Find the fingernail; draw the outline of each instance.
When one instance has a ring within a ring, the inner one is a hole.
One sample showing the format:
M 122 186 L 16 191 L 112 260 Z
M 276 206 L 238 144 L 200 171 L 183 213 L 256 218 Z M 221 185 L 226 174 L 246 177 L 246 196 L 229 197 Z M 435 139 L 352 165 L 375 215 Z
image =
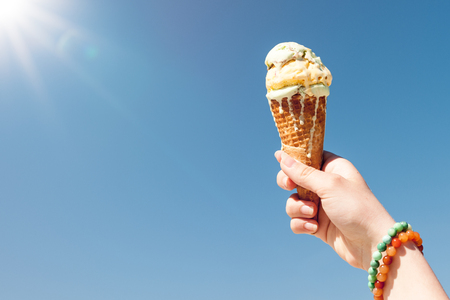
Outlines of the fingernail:
M 286 167 L 290 168 L 297 162 L 294 159 L 287 155 L 283 155 L 282 162 Z
M 316 224 L 310 223 L 305 223 L 304 226 L 305 229 L 312 232 L 316 232 L 318 227 Z
M 314 211 L 314 209 L 312 207 L 305 205 L 300 208 L 301 213 L 305 214 L 306 215 L 312 215 Z

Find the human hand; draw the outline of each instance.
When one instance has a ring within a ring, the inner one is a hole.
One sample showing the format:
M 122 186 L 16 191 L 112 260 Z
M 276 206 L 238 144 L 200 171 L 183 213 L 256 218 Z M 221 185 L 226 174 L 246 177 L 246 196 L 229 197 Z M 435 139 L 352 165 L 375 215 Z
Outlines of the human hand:
M 329 152 L 324 151 L 324 162 L 322 170 L 317 170 L 298 162 L 282 151 L 276 151 L 275 156 L 282 168 L 277 177 L 277 182 L 280 187 L 287 190 L 292 190 L 298 185 L 316 193 L 321 199 L 321 204 L 318 212 L 316 206 L 310 201 L 306 201 L 298 198 L 298 194 L 291 195 L 287 201 L 286 212 L 291 218 L 291 230 L 297 234 L 313 234 L 331 246 L 337 254 L 351 265 L 355 267 L 367 270 L 369 266 L 373 252 L 385 233 L 395 222 L 371 191 L 358 171 L 349 161 Z M 318 222 L 312 219 L 317 212 L 319 214 Z

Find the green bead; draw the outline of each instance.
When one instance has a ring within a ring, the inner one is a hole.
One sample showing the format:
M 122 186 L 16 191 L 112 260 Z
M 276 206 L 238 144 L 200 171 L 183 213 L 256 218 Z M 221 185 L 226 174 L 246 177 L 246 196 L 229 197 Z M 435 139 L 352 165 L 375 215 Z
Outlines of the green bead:
M 382 239 L 383 241 L 386 245 L 391 243 L 392 239 L 393 238 L 389 235 L 385 235 Z
M 403 228 L 402 224 L 397 222 L 397 223 L 394 224 L 394 227 L 397 232 L 398 233 L 402 231 L 403 229 Z
M 372 291 L 375 287 L 375 284 L 371 282 L 370 283 L 369 281 L 368 286 Z
M 377 281 L 377 277 L 374 275 L 369 275 L 368 278 L 369 282 L 374 283 Z
M 374 260 L 373 259 L 370 263 L 370 265 L 371 267 L 376 269 L 377 268 L 378 268 L 380 264 L 379 263 L 378 261 Z
M 370 267 L 368 270 L 369 275 L 377 275 L 377 269 Z
M 388 235 L 392 237 L 395 237 L 397 233 L 397 230 L 394 228 L 390 228 L 388 231 Z
M 408 226 L 407 230 L 412 230 L 412 228 L 411 224 L 408 224 Z
M 385 251 L 386 249 L 386 245 L 383 241 L 381 244 L 380 242 L 377 246 L 377 249 L 381 252 Z
M 381 252 L 377 251 L 376 250 L 373 254 L 373 256 L 372 256 L 374 260 L 379 261 L 382 257 L 382 256 Z
M 408 223 L 403 221 L 402 223 L 401 221 L 401 224 L 403 228 L 402 232 L 403 231 L 407 231 L 409 223 L 408 225 Z

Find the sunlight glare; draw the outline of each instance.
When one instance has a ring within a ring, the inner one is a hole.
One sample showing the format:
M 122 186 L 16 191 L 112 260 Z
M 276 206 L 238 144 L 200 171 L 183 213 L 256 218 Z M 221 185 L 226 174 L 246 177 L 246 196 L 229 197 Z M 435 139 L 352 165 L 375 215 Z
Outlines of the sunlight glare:
M 45 97 L 44 83 L 41 74 L 45 59 L 53 59 L 57 58 L 67 66 L 74 70 L 81 77 L 92 84 L 93 79 L 85 72 L 79 64 L 95 60 L 99 55 L 99 48 L 88 33 L 74 24 L 62 14 L 58 13 L 59 10 L 66 11 L 75 6 L 75 0 L 0 0 L 0 79 L 9 77 L 10 70 L 22 69 L 36 92 L 40 96 Z
M 50 12 L 46 7 L 50 7 L 50 4 L 62 4 L 66 0 L 0 0 L 0 72 L 7 72 L 8 66 L 13 66 L 17 62 L 24 71 L 31 84 L 38 94 L 43 94 L 43 84 L 38 67 L 34 58 L 34 54 L 44 49 L 53 49 L 55 39 L 52 35 L 56 32 L 62 32 L 68 26 L 63 18 Z
M 26 16 L 29 5 L 29 1 L 23 0 L 0 0 L 0 24 L 4 24 L 8 25 L 8 24 L 20 22 Z

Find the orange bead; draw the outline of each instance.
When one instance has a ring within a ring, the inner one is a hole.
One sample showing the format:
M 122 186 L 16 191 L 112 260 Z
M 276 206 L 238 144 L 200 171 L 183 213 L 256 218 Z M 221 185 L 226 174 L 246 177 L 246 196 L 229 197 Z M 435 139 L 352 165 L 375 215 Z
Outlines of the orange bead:
M 375 285 L 375 287 L 379 289 L 383 289 L 384 287 L 384 282 L 381 282 L 377 280 L 374 285 Z
M 398 239 L 403 243 L 407 242 L 409 238 L 408 237 L 406 233 L 405 232 L 401 232 L 400 234 L 399 232 Z
M 379 296 L 374 296 L 374 300 L 384 300 L 383 295 Z
M 414 232 L 414 236 L 413 241 L 415 241 L 415 242 L 420 239 L 420 234 L 418 232 Z
M 386 265 L 381 265 L 379 268 L 379 272 L 385 274 L 387 274 L 389 271 L 389 267 Z
M 387 248 L 386 252 L 388 256 L 395 256 L 396 252 L 396 251 L 395 247 L 391 246 Z
M 421 238 L 419 238 L 415 243 L 417 247 L 418 245 L 418 247 L 422 245 L 423 242 Z
M 401 246 L 401 241 L 397 238 L 393 238 L 391 242 L 391 243 L 393 247 L 398 248 Z
M 414 231 L 410 230 L 409 229 L 406 233 L 408 237 L 409 240 L 413 240 L 414 238 Z
M 374 288 L 373 291 L 374 296 L 381 296 L 383 294 L 383 290 L 382 289 Z
M 384 256 L 382 260 L 385 265 L 390 265 L 392 262 L 393 257 L 388 255 Z
M 387 274 L 379 273 L 377 275 L 377 280 L 381 282 L 385 282 L 387 278 Z

